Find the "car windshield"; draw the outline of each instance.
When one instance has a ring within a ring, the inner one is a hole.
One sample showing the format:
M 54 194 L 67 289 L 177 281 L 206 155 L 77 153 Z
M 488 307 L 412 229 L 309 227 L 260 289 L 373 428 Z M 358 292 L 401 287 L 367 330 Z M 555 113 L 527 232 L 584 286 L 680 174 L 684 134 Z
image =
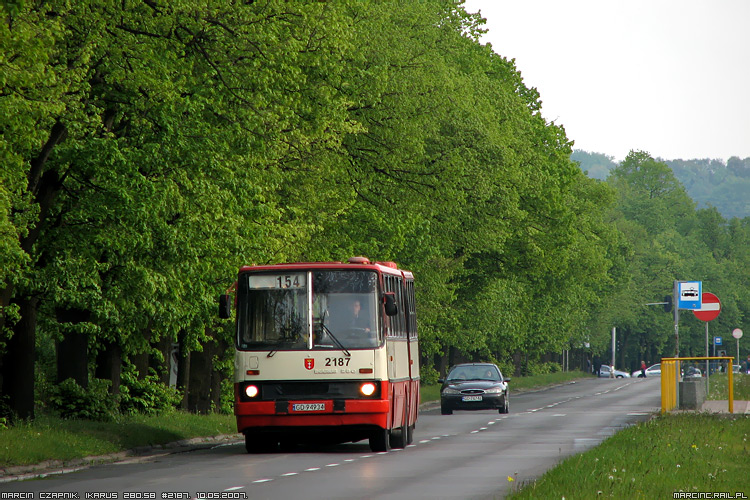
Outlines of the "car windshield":
M 456 366 L 448 375 L 447 380 L 453 381 L 466 380 L 483 380 L 498 381 L 502 380 L 501 375 L 497 368 L 493 366 L 481 366 L 473 365 L 471 366 Z

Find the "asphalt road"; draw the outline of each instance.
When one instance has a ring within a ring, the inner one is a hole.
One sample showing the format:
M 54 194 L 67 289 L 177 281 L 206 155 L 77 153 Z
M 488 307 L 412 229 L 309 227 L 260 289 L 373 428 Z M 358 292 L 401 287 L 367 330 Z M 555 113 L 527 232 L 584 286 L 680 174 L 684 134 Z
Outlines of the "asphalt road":
M 541 391 L 511 395 L 511 412 L 505 416 L 492 411 L 456 412 L 449 416 L 441 416 L 437 407 L 421 411 L 413 444 L 405 449 L 383 453 L 372 453 L 366 441 L 326 447 L 301 447 L 290 452 L 261 455 L 246 455 L 243 443 L 232 443 L 187 452 L 161 455 L 98 466 L 37 480 L 0 483 L 0 492 L 33 493 L 25 498 L 42 499 L 78 498 L 84 500 L 96 498 L 139 499 L 304 499 L 480 499 L 503 498 L 512 486 L 533 480 L 567 456 L 586 450 L 626 426 L 647 419 L 660 405 L 659 378 L 644 379 L 589 379 Z M 3 493 L 2 498 L 14 498 Z

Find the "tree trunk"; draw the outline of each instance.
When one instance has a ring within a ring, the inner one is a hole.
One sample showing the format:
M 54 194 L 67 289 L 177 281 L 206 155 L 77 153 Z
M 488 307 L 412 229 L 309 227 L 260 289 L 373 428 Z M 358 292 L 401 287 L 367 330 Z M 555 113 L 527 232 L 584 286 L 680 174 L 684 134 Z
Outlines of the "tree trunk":
M 138 379 L 141 380 L 145 378 L 149 373 L 150 358 L 149 351 L 149 343 L 153 333 L 153 332 L 150 326 L 141 333 L 145 341 L 143 347 L 146 351 L 130 355 L 129 360 L 132 362 L 136 369 Z
M 16 292 L 12 285 L 7 284 L 0 296 L 1 306 L 14 302 L 19 305 L 20 320 L 13 327 L 13 336 L 7 343 L 2 364 L 2 371 L 0 396 L 6 396 L 11 411 L 19 418 L 34 419 L 35 339 L 39 298 L 19 293 L 16 299 L 11 299 Z M 39 206 L 39 220 L 30 226 L 28 234 L 20 239 L 20 245 L 23 251 L 32 257 L 34 246 L 56 196 L 62 187 L 58 173 L 53 170 L 43 171 L 46 163 L 55 146 L 65 139 L 68 129 L 58 120 L 50 131 L 50 135 L 37 156 L 31 160 L 28 175 L 28 190 L 33 196 L 35 201 Z M 0 325 L 6 327 L 3 314 Z
M 161 354 L 161 359 L 154 355 L 149 355 L 149 365 L 157 374 L 161 383 L 168 386 L 170 385 L 171 361 L 171 354 L 173 342 L 172 339 L 164 336 L 154 346 Z
M 79 332 L 68 331 L 57 345 L 57 384 L 69 378 L 73 378 L 80 387 L 88 388 L 88 335 Z M 57 308 L 56 313 L 57 322 L 63 325 L 73 325 L 89 321 L 91 312 L 75 308 Z
M 183 396 L 180 408 L 187 410 L 188 408 L 188 393 L 190 389 L 190 368 L 191 354 L 186 347 L 185 332 L 181 331 L 178 336 L 179 349 L 178 360 L 177 389 L 181 391 Z
M 103 379 L 111 380 L 110 393 L 114 395 L 118 395 L 121 383 L 122 361 L 122 352 L 120 346 L 112 342 L 107 342 L 99 352 L 96 359 L 96 366 L 95 377 Z
M 189 390 L 188 393 L 188 411 L 204 414 L 209 413 L 211 404 L 211 389 L 212 361 L 215 342 L 211 342 L 204 344 L 202 352 L 196 351 L 191 353 Z
M 13 327 L 13 335 L 7 343 L 2 365 L 2 390 L 1 395 L 7 397 L 7 402 L 13 414 L 20 419 L 34 419 L 35 348 L 35 338 L 37 319 L 37 314 L 39 299 L 31 297 L 18 299 L 13 302 L 19 305 L 20 319 Z

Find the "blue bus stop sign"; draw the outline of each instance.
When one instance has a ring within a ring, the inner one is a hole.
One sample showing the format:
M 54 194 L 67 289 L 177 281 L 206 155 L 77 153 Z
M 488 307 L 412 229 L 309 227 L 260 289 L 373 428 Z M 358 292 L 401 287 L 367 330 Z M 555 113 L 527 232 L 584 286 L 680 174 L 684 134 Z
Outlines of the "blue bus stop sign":
M 723 337 L 717 336 L 715 337 L 714 338 L 714 344 L 717 345 L 722 345 L 722 338 Z

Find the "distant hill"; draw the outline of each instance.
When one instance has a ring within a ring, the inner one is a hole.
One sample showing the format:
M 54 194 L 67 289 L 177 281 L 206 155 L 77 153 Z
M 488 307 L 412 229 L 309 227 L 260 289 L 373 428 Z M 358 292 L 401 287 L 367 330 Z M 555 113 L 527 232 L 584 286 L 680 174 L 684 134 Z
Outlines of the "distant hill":
M 723 216 L 728 219 L 733 217 L 744 218 L 750 216 L 750 158 L 741 159 L 737 157 L 731 157 L 726 163 L 717 159 L 668 160 L 660 159 L 672 169 L 676 178 L 685 186 L 687 192 L 700 208 L 711 206 L 716 207 Z M 589 177 L 605 180 L 611 169 L 618 165 L 614 158 L 603 154 L 574 150 L 571 157 Z

